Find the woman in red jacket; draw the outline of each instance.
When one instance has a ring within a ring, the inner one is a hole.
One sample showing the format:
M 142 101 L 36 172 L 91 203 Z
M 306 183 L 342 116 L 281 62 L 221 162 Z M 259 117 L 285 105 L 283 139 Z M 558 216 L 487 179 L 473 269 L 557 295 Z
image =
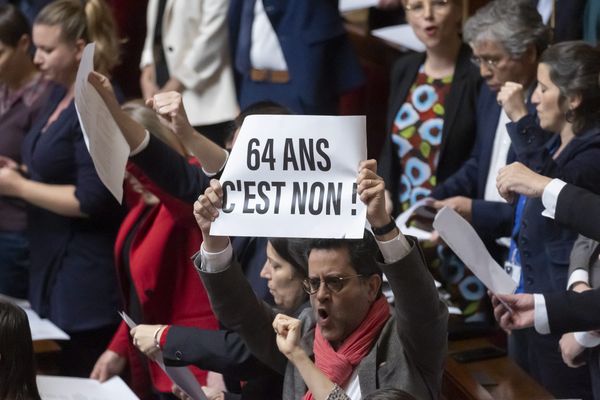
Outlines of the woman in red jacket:
M 191 206 L 165 193 L 151 181 L 131 162 L 127 167 L 129 184 L 133 183 L 135 201 L 119 230 L 115 246 L 115 260 L 122 294 L 126 310 L 136 322 L 150 324 L 165 322 L 208 329 L 218 329 L 218 324 L 212 312 L 204 289 L 191 263 L 190 256 L 195 253 L 202 241 L 202 236 L 195 223 Z M 169 397 L 171 382 L 156 363 L 150 362 L 134 348 L 130 340 L 128 327 L 122 322 L 108 348 L 98 360 L 91 377 L 102 381 L 122 372 L 128 363 L 131 376 L 131 386 L 141 399 L 152 395 L 150 387 L 162 398 Z M 129 103 L 123 107 L 130 116 L 181 155 L 188 154 L 184 146 L 177 136 L 162 125 L 153 111 L 139 103 Z M 200 384 L 206 384 L 206 372 L 198 369 L 192 369 Z M 225 159 L 225 152 L 216 147 L 216 156 Z M 197 164 L 195 158 L 189 158 L 190 163 Z

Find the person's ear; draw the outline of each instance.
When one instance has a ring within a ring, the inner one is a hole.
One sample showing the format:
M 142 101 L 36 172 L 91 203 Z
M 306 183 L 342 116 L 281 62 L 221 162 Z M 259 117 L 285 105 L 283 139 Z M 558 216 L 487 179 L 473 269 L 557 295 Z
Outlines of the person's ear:
M 375 301 L 376 300 L 381 288 L 382 280 L 379 274 L 373 274 L 367 278 L 366 283 L 368 287 L 368 294 L 369 300 L 371 303 Z
M 567 97 L 567 103 L 569 110 L 574 110 L 578 108 L 581 104 L 582 100 L 582 98 L 580 94 L 576 95 Z
M 77 39 L 75 43 L 75 55 L 76 59 L 78 62 L 81 61 L 82 55 L 83 55 L 83 51 L 86 45 L 86 42 L 82 39 Z
M 29 35 L 25 34 L 23 34 L 19 39 L 16 47 L 21 51 L 25 53 L 28 53 L 31 46 L 31 39 Z

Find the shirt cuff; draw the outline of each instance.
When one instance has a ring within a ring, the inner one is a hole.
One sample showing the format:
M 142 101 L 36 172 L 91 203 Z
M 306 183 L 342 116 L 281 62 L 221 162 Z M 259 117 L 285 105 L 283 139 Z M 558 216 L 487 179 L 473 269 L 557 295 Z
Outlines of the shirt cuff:
M 574 335 L 575 339 L 578 343 L 584 347 L 588 348 L 592 348 L 597 346 L 600 345 L 600 337 L 589 332 L 575 332 Z
M 207 177 L 211 178 L 215 176 L 223 170 L 228 160 L 229 156 L 230 153 L 227 150 L 223 149 L 223 150 L 225 153 L 225 159 L 221 167 L 215 172 L 210 172 L 206 170 L 202 167 L 202 170 Z
M 550 183 L 544 188 L 542 195 L 542 202 L 545 208 L 542 213 L 542 215 L 549 218 L 554 219 L 557 201 L 559 196 L 560 192 L 567 183 L 558 179 L 552 179 Z
M 141 152 L 148 146 L 150 138 L 149 130 L 145 130 L 145 134 L 144 138 L 140 144 L 134 149 L 130 152 L 129 157 L 133 157 Z
M 211 273 L 219 273 L 225 271 L 231 264 L 233 257 L 233 250 L 230 242 L 229 241 L 226 248 L 219 252 L 214 253 L 206 251 L 203 242 L 200 248 L 200 251 L 193 256 L 195 268 L 200 272 Z
M 567 285 L 567 290 L 568 290 L 575 284 L 581 282 L 585 283 L 589 285 L 589 273 L 586 269 L 578 268 L 573 271 L 569 277 Z
M 405 257 L 411 250 L 411 246 L 403 234 L 399 233 L 396 237 L 388 241 L 376 241 L 386 264 L 390 264 L 395 262 Z
M 534 294 L 534 322 L 535 330 L 540 334 L 549 334 L 550 330 L 545 300 L 544 296 L 541 294 Z

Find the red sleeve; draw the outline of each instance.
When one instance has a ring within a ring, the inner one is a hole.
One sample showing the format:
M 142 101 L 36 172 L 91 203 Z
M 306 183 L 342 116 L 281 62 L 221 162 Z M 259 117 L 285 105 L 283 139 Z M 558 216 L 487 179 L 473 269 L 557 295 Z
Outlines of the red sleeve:
M 123 357 L 127 357 L 128 350 L 129 346 L 129 329 L 127 325 L 122 321 L 109 344 L 108 349 L 115 352 Z
M 171 326 L 172 325 L 169 325 L 162 331 L 161 336 L 159 341 L 159 345 L 160 349 L 163 349 L 166 344 L 168 331 L 170 330 Z

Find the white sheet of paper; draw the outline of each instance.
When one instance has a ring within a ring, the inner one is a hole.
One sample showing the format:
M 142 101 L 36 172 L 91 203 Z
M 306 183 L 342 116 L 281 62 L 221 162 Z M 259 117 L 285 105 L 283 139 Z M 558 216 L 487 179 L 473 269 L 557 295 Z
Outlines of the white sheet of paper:
M 118 313 L 128 326 L 131 329 L 135 328 L 137 325 L 125 311 L 119 311 Z
M 427 197 L 416 202 L 408 209 L 399 215 L 396 219 L 396 223 L 401 232 L 406 235 L 410 235 L 416 237 L 420 241 L 426 241 L 431 239 L 432 233 L 422 229 L 415 227 L 411 226 L 407 226 L 407 222 L 413 214 L 416 209 L 422 206 L 430 204 L 432 200 L 432 198 Z
M 93 161 L 97 174 L 102 182 L 118 201 L 122 203 L 123 191 L 123 183 L 126 164 L 130 153 L 130 149 L 108 109 L 96 91 L 87 80 L 89 73 L 93 71 L 94 42 L 85 47 L 76 78 L 75 87 L 75 105 L 87 148 Z
M 341 13 L 367 8 L 374 7 L 378 5 L 378 0 L 339 0 L 339 9 Z
M 396 44 L 406 49 L 413 50 L 419 52 L 425 51 L 425 46 L 417 37 L 411 27 L 407 24 L 401 24 L 380 28 L 372 31 L 371 34 L 374 36 L 394 44 Z
M 155 360 L 154 360 L 169 377 L 171 381 L 181 388 L 185 392 L 194 400 L 208 400 L 199 383 L 188 367 L 179 367 L 165 366 L 161 351 L 158 355 Z M 136 328 L 137 324 L 125 311 L 120 311 L 119 314 L 126 323 L 130 329 Z
M 309 116 L 287 115 L 254 115 L 246 117 L 221 178 L 221 183 L 226 196 L 220 215 L 212 225 L 210 234 L 219 235 L 269 237 L 330 238 L 362 238 L 366 220 L 366 207 L 354 193 L 359 161 L 366 159 L 366 120 L 364 116 Z
M 9 302 L 23 309 L 27 316 L 32 338 L 32 340 L 69 340 L 70 336 L 49 320 L 40 318 L 38 314 L 32 309 L 30 303 L 24 299 L 20 299 L 0 294 L 0 301 Z
M 41 319 L 39 318 L 33 322 L 29 319 L 32 338 L 32 340 L 69 340 L 70 336 L 58 327 L 48 319 Z
M 42 400 L 112 400 L 116 399 L 123 400 L 137 400 L 139 399 L 123 381 L 120 377 L 116 376 L 103 383 L 93 379 L 38 375 L 36 379 L 39 392 Z
M 452 209 L 444 207 L 436 215 L 433 225 L 445 242 L 452 250 L 463 262 L 482 282 L 486 287 L 494 293 L 505 294 L 513 294 L 517 286 L 511 278 L 491 256 L 480 238 L 471 225 Z

